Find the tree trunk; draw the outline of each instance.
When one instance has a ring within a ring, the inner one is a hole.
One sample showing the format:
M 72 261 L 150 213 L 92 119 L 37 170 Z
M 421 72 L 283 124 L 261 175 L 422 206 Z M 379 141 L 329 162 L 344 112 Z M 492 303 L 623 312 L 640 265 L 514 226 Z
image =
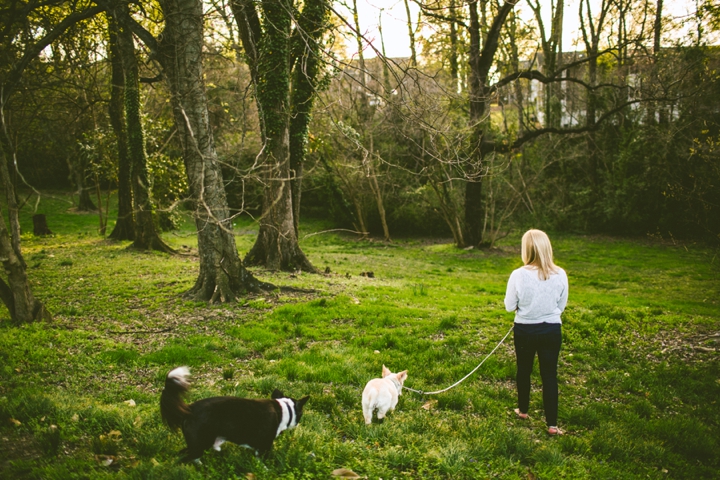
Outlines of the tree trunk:
M 290 140 L 290 162 L 291 180 L 290 185 L 292 194 L 293 220 L 296 238 L 298 236 L 304 160 L 307 152 L 308 129 L 315 97 L 317 78 L 320 64 L 319 60 L 320 46 L 319 41 L 325 28 L 327 12 L 325 1 L 306 2 L 298 21 L 301 33 L 294 35 L 291 46 L 293 79 L 291 97 L 291 110 L 289 132 Z
M 509 32 L 510 54 L 511 65 L 514 72 L 519 72 L 520 68 L 519 59 L 519 53 L 517 39 L 517 19 L 514 11 L 509 14 Z M 516 107 L 518 118 L 518 131 L 517 135 L 520 137 L 525 133 L 525 124 L 524 97 L 521 83 L 519 80 L 514 83 L 515 108 Z
M 20 238 L 19 213 L 15 199 L 14 187 L 10 178 L 7 162 L 2 144 L 0 147 L 0 181 L 5 192 L 8 208 L 8 216 L 11 227 L 11 233 L 7 228 L 2 215 L 0 213 L 0 258 L 7 276 L 7 282 L 0 277 L 0 298 L 7 307 L 13 322 L 18 323 L 27 323 L 40 320 L 51 320 L 51 316 L 42 303 L 35 298 L 30 287 L 26 272 L 26 266 L 20 250 Z
M 484 217 L 482 199 L 482 152 L 481 145 L 483 133 L 482 116 L 485 110 L 485 104 L 484 95 L 480 72 L 480 64 L 481 56 L 480 52 L 481 34 L 480 25 L 477 8 L 477 1 L 469 2 L 470 17 L 470 37 L 469 60 L 470 68 L 469 77 L 469 119 L 472 131 L 469 172 L 466 173 L 465 199 L 465 230 L 464 239 L 470 246 L 479 246 L 482 241 L 482 222 Z
M 257 281 L 244 266 L 238 255 L 225 193 L 222 175 L 215 148 L 209 120 L 202 65 L 203 27 L 203 3 L 199 0 L 161 0 L 160 4 L 165 18 L 165 26 L 159 48 L 159 58 L 164 68 L 171 94 L 174 117 L 183 151 L 188 180 L 195 207 L 195 221 L 198 234 L 198 248 L 200 260 L 200 271 L 196 284 L 184 295 L 190 299 L 214 302 L 229 302 L 246 292 L 256 292 L 273 286 Z
M 509 13 L 516 3 L 506 2 L 501 6 L 487 32 L 483 46 L 480 51 L 481 35 L 481 28 L 477 8 L 477 0 L 469 1 L 470 21 L 469 27 L 470 39 L 469 58 L 470 76 L 469 87 L 469 122 L 472 130 L 469 159 L 469 169 L 466 173 L 465 202 L 465 230 L 464 239 L 468 245 L 479 247 L 483 242 L 482 233 L 484 216 L 483 195 L 483 146 L 488 105 L 486 90 L 488 77 L 498 46 L 501 29 Z
M 557 5 L 550 1 L 551 17 L 551 29 L 549 39 L 546 35 L 541 9 L 543 5 L 540 0 L 536 0 L 534 4 L 529 0 L 529 4 L 534 13 L 535 18 L 538 24 L 543 55 L 543 73 L 548 76 L 553 76 L 559 65 L 559 49 L 561 49 L 564 0 L 557 0 Z M 561 90 L 557 83 L 553 82 L 544 84 L 544 127 L 559 127 L 561 106 L 560 99 Z
M 661 47 L 662 18 L 663 0 L 657 0 L 653 32 L 654 34 L 653 51 L 654 55 L 658 55 L 660 51 Z
M 174 250 L 164 243 L 157 232 L 153 219 L 153 210 L 150 196 L 144 133 L 142 126 L 140 111 L 140 98 L 139 75 L 132 33 L 127 22 L 129 15 L 124 5 L 116 8 L 116 20 L 119 26 L 117 39 L 118 47 L 122 60 L 124 75 L 124 97 L 128 147 L 131 169 L 131 180 L 135 211 L 135 235 L 132 247 L 142 250 L 156 250 L 174 254 Z
M 97 210 L 97 208 L 92 201 L 88 187 L 86 187 L 86 173 L 87 161 L 83 153 L 80 153 L 75 160 L 68 159 L 68 163 L 71 175 L 71 179 L 77 188 L 76 192 L 79 198 L 78 201 L 77 210 L 83 212 L 88 212 Z
M 382 26 L 382 10 L 381 10 L 378 17 L 378 32 L 380 36 L 381 50 L 382 55 L 383 59 L 382 63 L 383 75 L 383 87 L 385 91 L 384 94 L 389 95 L 391 91 L 390 82 L 390 72 L 386 53 L 385 44 Z
M 114 228 L 109 237 L 116 240 L 134 240 L 135 234 L 132 206 L 131 176 L 127 142 L 127 134 L 125 125 L 124 104 L 124 87 L 125 83 L 122 62 L 117 43 L 117 24 L 112 15 L 108 15 L 110 54 L 112 73 L 111 97 L 109 107 L 109 114 L 110 122 L 117 139 L 118 157 L 118 217 Z
M 417 66 L 417 57 L 415 43 L 415 30 L 413 30 L 411 13 L 408 0 L 404 0 L 407 18 L 407 24 L 408 32 L 410 43 L 411 54 L 410 65 L 414 67 Z
M 447 187 L 449 178 L 445 178 L 439 183 L 431 173 L 426 180 L 433 190 L 440 205 L 441 214 L 451 231 L 455 245 L 459 248 L 464 248 L 465 244 L 462 227 L 458 213 Z
M 593 17 L 590 0 L 582 0 L 579 5 L 579 15 L 582 37 L 585 44 L 588 61 L 588 85 L 594 88 L 597 83 L 598 54 L 601 34 L 603 30 L 605 19 L 612 5 L 611 1 L 603 0 L 600 5 L 600 10 L 597 20 Z M 590 179 L 593 191 L 597 195 L 600 182 L 598 163 L 598 149 L 596 143 L 596 132 L 591 129 L 586 135 Z M 598 96 L 593 88 L 587 91 L 586 112 L 586 126 L 589 128 L 595 125 L 597 116 Z
M 52 231 L 48 228 L 46 216 L 43 214 L 36 214 L 32 216 L 33 222 L 33 234 L 36 236 L 41 236 L 52 235 Z
M 382 191 L 377 180 L 377 176 L 374 165 L 374 150 L 373 137 L 371 133 L 370 138 L 370 148 L 363 162 L 371 189 L 374 195 L 383 230 L 384 240 L 388 242 L 392 242 L 390 235 L 389 228 L 386 217 L 383 198 Z
M 449 10 L 450 20 L 450 33 L 449 37 L 450 43 L 450 55 L 449 59 L 450 73 L 454 88 L 456 93 L 460 92 L 459 72 L 458 63 L 458 36 L 456 18 L 456 8 L 455 0 L 450 0 Z
M 263 265 L 270 270 L 293 270 L 317 272 L 300 248 L 296 231 L 296 225 L 294 217 L 292 180 L 298 176 L 291 173 L 290 158 L 290 97 L 291 55 L 294 44 L 290 41 L 292 20 L 292 3 L 287 0 L 264 0 L 262 4 L 264 28 L 259 42 L 245 48 L 258 52 L 256 94 L 257 102 L 259 106 L 264 144 L 262 153 L 264 184 L 263 210 L 258 236 L 254 245 L 245 258 L 245 262 L 250 265 Z M 237 19 L 239 29 L 246 28 L 253 21 L 247 13 L 255 7 L 247 2 L 234 10 L 246 17 Z M 307 131 L 307 125 L 302 124 L 310 119 L 302 115 L 295 125 L 297 136 Z M 298 151 L 294 167 L 301 168 L 302 152 Z M 298 92 L 299 98 L 311 94 L 310 89 Z M 241 38 L 258 38 L 257 31 L 255 35 L 241 34 Z M 307 2 L 302 15 L 315 2 Z M 296 183 L 296 194 L 299 201 L 300 184 Z M 301 70 L 309 66 L 297 65 Z M 304 108 L 303 104 L 295 107 Z
M 657 0 L 654 24 L 654 40 L 653 45 L 654 69 L 658 68 L 657 64 L 660 53 L 661 47 L 662 19 L 663 0 Z M 655 102 L 650 102 L 648 109 L 648 119 L 651 124 L 656 123 L 665 124 L 667 120 L 666 110 L 662 104 L 658 104 Z M 655 106 L 659 107 L 656 115 Z

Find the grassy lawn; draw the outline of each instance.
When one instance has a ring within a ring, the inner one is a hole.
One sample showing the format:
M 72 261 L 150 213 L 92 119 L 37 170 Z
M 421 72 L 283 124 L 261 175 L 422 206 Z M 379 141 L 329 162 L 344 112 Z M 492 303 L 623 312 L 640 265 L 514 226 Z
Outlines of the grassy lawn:
M 400 239 L 391 244 L 359 240 L 335 232 L 306 236 L 330 227 L 314 220 L 303 223 L 301 245 L 315 266 L 330 273 L 317 275 L 253 271 L 257 276 L 276 285 L 312 289 L 314 293 L 280 291 L 227 305 L 209 306 L 183 300 L 180 294 L 191 287 L 197 276 L 196 240 L 190 223 L 163 237 L 183 255 L 139 253 L 97 236 L 98 215 L 71 213 L 67 196 L 43 198 L 38 211 L 47 214 L 52 237 L 36 238 L 25 232 L 22 246 L 34 292 L 54 315 L 54 322 L 14 327 L 0 310 L 0 478 L 331 478 L 331 471 L 342 467 L 368 478 L 718 478 L 720 467 L 720 360 L 717 353 L 720 339 L 720 256 L 717 249 L 691 244 L 551 234 L 557 263 L 568 271 L 571 297 L 564 317 L 564 342 L 560 360 L 560 425 L 568 434 L 552 439 L 545 434 L 538 372 L 534 379 L 529 421 L 515 420 L 514 359 L 511 337 L 471 378 L 449 392 L 427 398 L 405 391 L 395 412 L 382 424 L 364 425 L 360 403 L 363 386 L 386 365 L 393 371 L 409 370 L 406 386 L 427 391 L 447 387 L 473 369 L 509 330 L 513 317 L 502 308 L 505 285 L 511 271 L 520 265 L 519 234 L 505 239 L 493 251 L 457 250 L 446 240 Z M 181 434 L 170 432 L 159 420 L 159 394 L 167 371 L 182 364 L 190 366 L 194 381 L 189 401 L 219 394 L 267 398 L 276 386 L 292 397 L 312 395 L 299 428 L 281 434 L 270 457 L 263 463 L 246 449 L 226 443 L 221 452 L 207 452 L 201 465 L 178 465 L 178 451 L 185 446 Z M 257 226 L 241 220 L 236 226 L 238 248 L 243 255 L 254 242 Z M 25 206 L 22 231 L 31 232 L 31 207 Z

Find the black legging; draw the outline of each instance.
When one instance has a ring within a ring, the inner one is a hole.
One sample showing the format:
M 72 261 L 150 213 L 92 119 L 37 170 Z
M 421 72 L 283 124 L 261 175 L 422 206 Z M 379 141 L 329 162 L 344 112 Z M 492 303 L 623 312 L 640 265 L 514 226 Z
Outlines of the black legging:
M 514 341 L 517 364 L 517 374 L 516 378 L 518 399 L 518 407 L 521 413 L 527 413 L 529 409 L 529 404 L 531 384 L 531 374 L 536 352 L 538 357 L 542 381 L 543 399 L 547 426 L 557 426 L 558 394 L 557 367 L 562 338 L 561 329 L 559 327 L 548 333 L 529 334 L 516 327 L 514 333 Z

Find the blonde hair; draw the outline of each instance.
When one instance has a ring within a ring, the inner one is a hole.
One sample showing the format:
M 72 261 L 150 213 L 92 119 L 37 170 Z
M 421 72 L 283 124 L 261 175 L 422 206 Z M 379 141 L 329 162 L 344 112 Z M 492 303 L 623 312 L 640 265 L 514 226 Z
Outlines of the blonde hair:
M 522 236 L 521 256 L 525 265 L 535 266 L 538 270 L 539 278 L 546 281 L 552 273 L 557 273 L 557 267 L 554 263 L 551 243 L 546 233 L 540 230 L 534 229 L 530 229 Z

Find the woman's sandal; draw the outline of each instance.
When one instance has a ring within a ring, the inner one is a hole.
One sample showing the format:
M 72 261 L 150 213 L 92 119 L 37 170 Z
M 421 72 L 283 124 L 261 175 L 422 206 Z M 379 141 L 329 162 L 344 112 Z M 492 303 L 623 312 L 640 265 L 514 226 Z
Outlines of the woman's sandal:
M 555 426 L 551 426 L 550 428 L 549 426 L 547 433 L 551 436 L 557 436 L 562 435 L 565 433 L 559 429 L 559 428 Z
M 516 408 L 515 410 L 514 408 L 514 412 L 519 419 L 525 420 L 529 418 L 527 413 L 521 413 L 519 409 L 520 408 Z

